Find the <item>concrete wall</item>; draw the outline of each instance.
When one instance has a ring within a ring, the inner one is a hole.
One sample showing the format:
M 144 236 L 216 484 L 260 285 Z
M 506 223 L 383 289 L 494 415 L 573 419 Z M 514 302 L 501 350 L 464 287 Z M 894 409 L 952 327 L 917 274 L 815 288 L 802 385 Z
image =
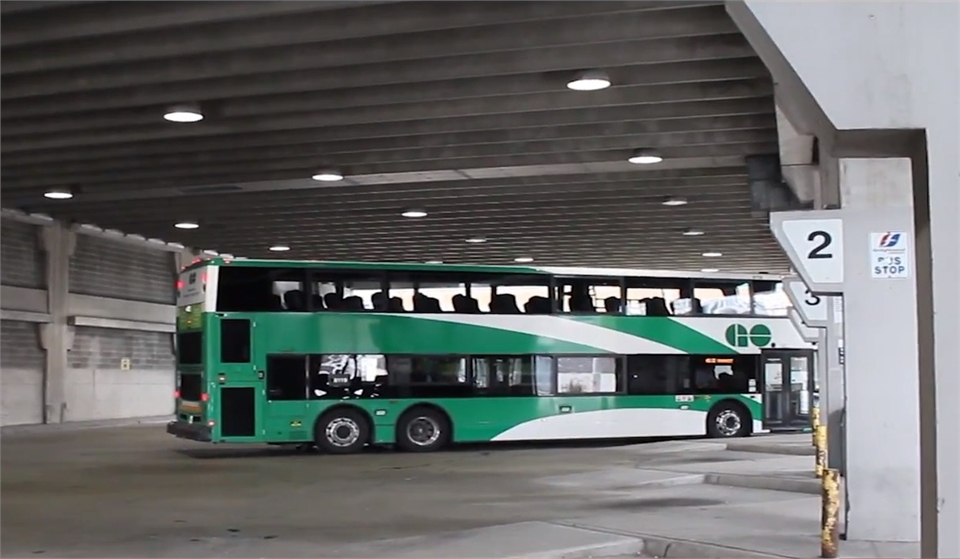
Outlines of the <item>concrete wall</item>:
M 175 372 L 172 337 L 174 318 L 175 253 L 148 243 L 69 230 L 54 222 L 28 222 L 3 216 L 2 223 L 2 265 L 0 355 L 0 394 L 2 398 L 0 425 L 41 423 L 46 422 L 97 420 L 150 416 L 172 413 Z M 56 253 L 69 260 L 67 265 L 55 266 L 50 260 Z M 54 356 L 57 347 L 64 347 L 66 355 Z M 57 227 L 63 235 L 44 235 Z M 66 288 L 59 298 L 53 291 Z M 59 336 L 64 344 L 50 343 Z
M 174 371 L 175 365 L 170 334 L 161 332 L 136 331 L 76 326 L 73 347 L 68 354 L 68 371 L 65 386 L 67 405 L 66 421 L 106 419 L 161 415 L 173 412 Z M 123 359 L 130 359 L 130 370 L 123 370 L 120 365 Z
M 78 235 L 75 250 L 70 262 L 70 292 L 80 294 L 166 304 L 173 304 L 175 300 L 174 287 L 176 279 L 173 264 L 173 256 L 170 252 L 158 250 L 147 250 L 140 246 L 87 235 Z
M 44 363 L 45 356 L 38 339 L 38 325 L 32 322 L 9 320 L 0 320 L 0 425 L 29 424 L 42 422 Z
M 39 323 L 21 319 L 36 318 L 26 314 L 18 317 L 16 313 L 11 316 L 22 320 L 12 320 L 4 316 L 0 321 L 0 425 L 38 423 L 43 420 L 43 387 L 45 356 L 39 342 Z M 0 220 L 0 283 L 5 286 L 35 289 L 42 289 L 45 285 L 44 261 L 39 242 L 39 227 L 31 224 L 9 220 Z M 25 301 L 10 301 L 11 305 L 23 310 Z M 7 297 L 3 297 L 3 306 L 7 309 Z M 14 291 L 13 300 L 20 294 Z

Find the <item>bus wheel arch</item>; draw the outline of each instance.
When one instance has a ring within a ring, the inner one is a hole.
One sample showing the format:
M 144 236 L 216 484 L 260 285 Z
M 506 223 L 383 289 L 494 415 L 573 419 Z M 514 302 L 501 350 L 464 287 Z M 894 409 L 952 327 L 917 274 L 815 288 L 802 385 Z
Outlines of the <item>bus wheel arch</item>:
M 735 399 L 727 398 L 714 403 L 707 415 L 706 422 L 707 435 L 712 438 L 736 438 L 749 436 L 753 431 L 753 417 L 751 412 L 745 404 Z
M 438 450 L 453 440 L 453 422 L 448 413 L 438 406 L 427 403 L 419 403 L 410 406 L 400 414 L 396 426 L 396 446 L 402 450 L 410 452 L 428 452 Z
M 324 451 L 335 454 L 345 454 L 358 452 L 373 439 L 374 423 L 366 411 L 356 406 L 342 404 L 331 407 L 320 414 L 314 425 L 314 439 L 317 446 Z

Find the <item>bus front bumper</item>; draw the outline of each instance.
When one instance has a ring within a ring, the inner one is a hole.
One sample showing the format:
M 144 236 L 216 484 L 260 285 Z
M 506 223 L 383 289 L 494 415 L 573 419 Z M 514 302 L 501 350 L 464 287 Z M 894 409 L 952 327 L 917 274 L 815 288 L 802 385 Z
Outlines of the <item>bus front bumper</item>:
M 196 423 L 189 423 L 178 421 L 172 421 L 167 424 L 166 432 L 180 438 L 201 442 L 212 442 L 211 430 L 208 426 Z

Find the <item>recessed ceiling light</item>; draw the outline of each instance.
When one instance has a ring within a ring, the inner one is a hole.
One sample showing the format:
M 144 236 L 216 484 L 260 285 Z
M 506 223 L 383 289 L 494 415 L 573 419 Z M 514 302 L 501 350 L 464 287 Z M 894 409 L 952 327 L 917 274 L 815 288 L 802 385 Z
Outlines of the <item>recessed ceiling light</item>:
M 171 122 L 182 123 L 191 123 L 203 120 L 204 116 L 197 105 L 190 104 L 174 105 L 168 108 L 164 115 L 164 119 Z
M 71 199 L 74 195 L 72 191 L 68 189 L 52 189 L 44 192 L 44 197 L 49 198 L 47 199 L 62 200 Z
M 409 209 L 400 214 L 404 217 L 409 218 L 420 218 L 425 217 L 429 214 L 425 210 L 419 209 Z
M 424 264 L 434 264 L 434 265 L 443 263 L 442 260 L 428 260 L 424 262 L 426 263 Z
M 521 263 L 529 263 L 534 261 L 534 258 L 530 257 L 518 257 L 514 259 L 514 262 Z
M 473 237 L 466 239 L 467 244 L 468 243 L 474 244 L 478 244 L 487 242 L 487 239 L 483 237 Z
M 662 162 L 663 158 L 653 150 L 647 149 L 636 149 L 628 160 L 630 163 L 637 164 L 653 164 Z
M 175 224 L 175 228 L 188 230 L 195 229 L 199 228 L 199 223 L 192 221 L 182 221 Z
M 340 181 L 344 179 L 343 173 L 333 169 L 324 169 L 319 171 L 311 177 L 314 180 L 324 182 L 333 182 Z
M 291 247 L 284 245 L 276 245 L 269 247 L 270 252 L 271 251 L 278 252 L 282 252 L 289 251 Z
M 714 273 L 719 271 L 719 269 L 717 268 L 702 268 L 700 271 L 704 273 Z
M 704 231 L 699 229 L 691 228 L 682 230 L 682 234 L 685 236 L 700 236 L 704 235 Z
M 662 205 L 667 206 L 682 206 L 688 204 L 688 200 L 684 198 L 674 197 L 665 199 L 662 203 Z
M 572 90 L 579 91 L 595 91 L 608 88 L 611 84 L 609 77 L 604 72 L 597 70 L 592 70 L 579 73 L 574 79 L 567 83 L 567 87 Z
M 703 258 L 704 257 L 722 257 L 722 253 L 720 252 L 715 252 L 709 251 L 702 253 Z

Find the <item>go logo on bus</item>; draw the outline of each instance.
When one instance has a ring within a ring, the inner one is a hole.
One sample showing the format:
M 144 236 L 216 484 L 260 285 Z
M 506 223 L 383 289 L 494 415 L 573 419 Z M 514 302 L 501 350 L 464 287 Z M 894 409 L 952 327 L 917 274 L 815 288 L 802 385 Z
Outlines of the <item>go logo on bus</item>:
M 754 325 L 748 330 L 746 326 L 739 324 L 733 324 L 728 327 L 725 332 L 726 341 L 732 346 L 742 348 L 752 345 L 758 347 L 764 347 L 770 344 L 772 340 L 772 333 L 768 326 L 761 324 Z

